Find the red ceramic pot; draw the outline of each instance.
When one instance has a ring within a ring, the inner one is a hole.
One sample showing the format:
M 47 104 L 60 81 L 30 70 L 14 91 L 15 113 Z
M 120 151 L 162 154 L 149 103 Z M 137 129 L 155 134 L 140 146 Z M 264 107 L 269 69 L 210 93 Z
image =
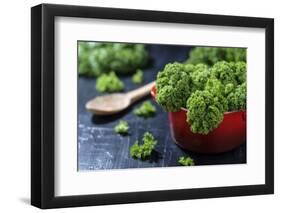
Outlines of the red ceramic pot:
M 190 129 L 190 125 L 187 121 L 187 116 L 188 110 L 183 108 L 177 112 L 168 112 L 171 134 L 174 140 L 174 142 L 184 149 L 200 153 L 205 153 L 212 154 L 225 152 L 233 149 L 244 143 L 246 140 L 246 111 L 242 111 L 228 112 L 224 113 L 224 118 L 221 124 L 215 129 L 206 135 L 193 133 Z M 155 100 L 156 94 L 156 90 L 155 85 L 151 91 L 151 95 Z

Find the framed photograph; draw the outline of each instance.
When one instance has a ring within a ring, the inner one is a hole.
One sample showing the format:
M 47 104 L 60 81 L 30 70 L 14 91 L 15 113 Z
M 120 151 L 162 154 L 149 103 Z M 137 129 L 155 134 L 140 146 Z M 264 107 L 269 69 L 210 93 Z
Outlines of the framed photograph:
M 32 113 L 31 168 L 31 204 L 40 208 L 51 208 L 191 199 L 270 194 L 274 191 L 274 20 L 269 18 L 244 17 L 170 12 L 43 4 L 31 8 L 31 77 Z

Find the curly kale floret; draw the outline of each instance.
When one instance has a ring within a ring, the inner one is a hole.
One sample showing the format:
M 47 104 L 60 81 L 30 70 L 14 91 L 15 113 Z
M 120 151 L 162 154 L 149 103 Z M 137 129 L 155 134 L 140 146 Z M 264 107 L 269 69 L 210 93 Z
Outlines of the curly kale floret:
M 235 72 L 236 80 L 238 83 L 238 84 L 242 84 L 242 83 L 246 82 L 246 69 L 247 71 L 246 63 L 241 61 L 242 62 L 238 62 L 234 63 L 233 67 L 234 67 Z
M 223 86 L 223 85 L 219 80 L 214 78 L 209 78 L 211 79 L 208 79 L 205 85 L 205 88 L 204 89 L 212 93 L 213 94 L 219 95 L 223 95 L 225 91 L 225 88 L 227 87 Z
M 224 91 L 223 92 L 224 96 L 226 96 L 234 90 L 235 88 L 234 84 L 230 83 L 226 84 L 224 87 Z
M 176 111 L 180 110 L 180 108 L 185 106 L 186 100 L 189 96 L 191 92 L 191 87 L 190 85 L 191 81 L 189 73 L 186 71 L 191 68 L 179 63 L 170 63 L 165 66 L 164 70 L 158 73 L 156 83 L 156 88 L 157 92 L 156 101 L 167 111 Z
M 78 46 L 78 52 L 79 70 L 79 74 L 83 75 L 87 75 L 89 71 L 90 69 L 91 71 L 91 66 L 88 59 L 91 51 L 92 47 L 85 42 L 80 42 Z
M 189 58 L 186 62 L 186 63 L 195 64 L 203 63 L 209 66 L 211 66 L 217 62 L 220 61 L 235 62 L 242 61 L 246 61 L 246 49 L 244 48 L 225 48 L 205 47 L 196 47 L 191 50 L 189 54 Z
M 246 83 L 244 83 L 242 84 L 237 86 L 237 88 L 232 91 L 227 97 L 228 107 L 228 111 L 234 111 L 244 109 L 246 109 Z
M 178 163 L 183 166 L 194 166 L 195 165 L 194 160 L 190 157 L 186 156 L 186 157 L 183 156 L 178 159 Z
M 246 60 L 246 49 L 244 48 L 223 48 L 225 52 L 225 57 L 224 59 L 220 59 L 220 60 L 224 60 L 230 62 L 239 62 L 241 61 L 245 62 Z
M 155 115 L 156 109 L 154 105 L 149 101 L 145 101 L 141 106 L 137 108 L 133 111 L 136 116 L 137 114 L 137 116 L 146 118 L 153 117 Z
M 210 72 L 207 66 L 203 64 L 198 64 L 194 66 L 193 67 L 192 71 L 190 66 L 190 75 L 192 83 L 192 91 L 200 90 L 204 89 L 206 83 L 210 76 Z
M 106 43 L 84 42 L 79 42 L 78 50 L 79 58 L 79 74 L 83 75 L 96 77 L 110 70 L 114 70 L 117 74 L 123 74 L 135 72 L 136 69 L 145 66 L 148 60 L 148 54 L 146 50 L 144 45 L 140 44 Z
M 218 62 L 211 67 L 211 77 L 214 78 L 218 79 L 224 85 L 226 85 L 230 83 L 236 86 L 238 83 L 236 79 L 236 75 L 235 64 L 233 63 L 229 63 L 225 61 L 221 61 L 219 62 Z
M 187 101 L 187 110 L 188 108 L 187 117 L 187 121 L 191 126 L 191 131 L 195 133 L 203 134 L 207 134 L 214 129 L 218 127 L 218 125 L 222 122 L 227 105 L 226 99 L 220 94 L 213 93 L 207 90 L 198 90 L 192 94 Z
M 214 78 L 219 80 L 223 84 L 224 88 L 222 93 L 227 99 L 228 103 L 228 107 L 227 111 L 232 111 L 244 109 L 246 108 L 246 63 L 244 62 L 235 62 L 237 63 L 232 62 L 228 63 L 228 62 L 223 61 L 215 64 L 211 69 L 211 76 Z
M 144 144 L 139 144 L 139 143 L 137 140 L 130 148 L 130 155 L 134 158 L 142 159 L 143 160 L 150 156 L 151 155 L 154 148 L 157 143 L 157 141 L 151 133 L 147 132 L 145 132 L 142 139 L 143 143 Z
M 186 63 L 195 64 L 203 63 L 209 66 L 211 66 L 218 61 L 223 60 L 221 59 L 225 56 L 223 48 L 219 48 L 203 47 L 195 47 L 190 51 L 188 61 L 187 59 Z
M 109 74 L 103 74 L 97 78 L 96 85 L 96 89 L 100 92 L 114 92 L 121 91 L 124 89 L 124 85 L 122 81 L 118 78 L 114 72 L 110 72 Z
M 114 131 L 117 133 L 122 134 L 120 135 L 124 135 L 128 134 L 129 127 L 128 122 L 124 121 L 125 120 L 120 120 L 118 124 L 114 127 Z
M 142 70 L 141 69 L 137 69 L 136 73 L 132 76 L 132 82 L 136 84 L 141 84 L 143 81 L 143 77 L 144 75 Z

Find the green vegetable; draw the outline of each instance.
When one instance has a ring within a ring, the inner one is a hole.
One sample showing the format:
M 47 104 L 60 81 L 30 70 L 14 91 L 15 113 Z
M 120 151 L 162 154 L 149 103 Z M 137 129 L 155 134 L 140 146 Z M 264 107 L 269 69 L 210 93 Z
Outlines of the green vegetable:
M 132 76 L 132 82 L 136 84 L 139 84 L 143 82 L 143 71 L 141 69 L 137 69 L 136 73 Z
M 178 161 L 179 164 L 183 166 L 194 166 L 195 164 L 193 159 L 189 157 L 180 157 Z
M 227 95 L 235 89 L 235 88 L 234 84 L 230 83 L 229 83 L 225 85 L 224 90 L 224 94 Z
M 88 60 L 90 53 L 91 48 L 90 43 L 88 44 L 85 42 L 79 42 L 78 47 L 78 52 L 79 70 L 79 74 L 84 75 L 88 74 L 91 69 L 91 66 Z
M 206 83 L 210 76 L 210 71 L 209 71 L 207 66 L 203 64 L 199 64 L 195 66 L 194 65 L 193 69 L 190 69 L 190 75 L 192 83 L 192 91 L 200 90 L 204 89 Z
M 140 107 L 134 110 L 134 114 L 138 116 L 146 118 L 154 116 L 154 115 L 156 111 L 156 110 L 155 106 L 152 105 L 150 101 L 145 101 Z
M 221 81 L 222 84 L 225 85 L 230 83 L 234 84 L 235 87 L 238 83 L 236 79 L 236 73 L 235 64 L 233 63 L 229 63 L 225 61 L 221 61 L 219 62 L 218 62 L 211 67 L 211 76 Z
M 207 134 L 214 129 L 217 128 L 224 118 L 224 112 L 231 111 L 242 110 L 246 109 L 246 63 L 242 61 L 238 62 L 232 62 L 220 61 L 209 67 L 203 64 L 196 64 L 198 65 L 174 63 L 166 65 L 163 71 L 158 73 L 156 83 L 156 91 L 157 89 L 156 101 L 167 111 L 171 112 L 180 110 L 182 108 L 188 108 L 187 121 L 190 124 L 192 133 Z
M 157 139 L 156 141 L 154 137 L 151 133 L 148 132 L 144 132 L 143 139 L 142 138 L 143 144 L 139 144 L 139 143 L 137 140 L 130 148 L 130 154 L 133 158 L 144 159 L 145 159 L 150 156 L 157 143 Z
M 240 84 L 244 84 L 242 83 L 246 82 L 246 63 L 244 62 L 236 62 L 238 63 L 234 63 L 234 67 L 233 67 L 235 70 L 236 81 Z
M 124 85 L 122 81 L 118 78 L 114 72 L 110 72 L 109 74 L 103 74 L 97 78 L 96 85 L 96 89 L 100 92 L 114 92 L 121 91 L 124 89 Z
M 244 84 L 238 85 L 236 89 L 227 96 L 228 108 L 229 111 L 234 111 L 242 109 L 246 109 L 246 83 L 242 83 Z
M 114 127 L 115 132 L 123 135 L 128 134 L 129 127 L 128 122 L 121 120 L 120 120 L 118 124 Z
M 187 101 L 187 110 L 188 108 L 187 117 L 187 122 L 189 122 L 191 126 L 191 131 L 195 133 L 203 134 L 207 134 L 214 129 L 218 127 L 218 125 L 223 121 L 224 113 L 227 108 L 227 102 L 225 98 L 220 94 L 211 93 L 207 90 L 198 90 L 192 94 Z
M 94 77 L 96 77 L 113 69 L 117 74 L 122 74 L 133 73 L 138 68 L 142 67 L 146 65 L 148 60 L 148 54 L 146 50 L 144 45 L 140 44 L 113 43 L 106 43 L 84 42 L 78 42 L 79 66 L 79 74 Z
M 213 94 L 215 94 L 219 96 L 224 94 L 224 93 L 226 89 L 226 86 L 223 86 L 223 85 L 220 80 L 213 78 L 209 78 L 211 79 L 208 79 L 205 85 L 204 91 L 205 90 L 206 90 Z M 230 84 L 226 85 L 229 86 L 233 85 L 234 84 Z M 231 89 L 232 88 L 228 88 L 228 86 L 227 89 Z
M 191 92 L 191 78 L 188 72 L 195 66 L 191 65 L 187 66 L 179 63 L 170 63 L 165 66 L 163 71 L 159 72 L 157 76 L 156 84 L 156 88 L 157 92 L 156 101 L 167 111 L 178 111 L 181 107 L 185 106 L 186 100 L 189 96 Z
M 186 63 L 195 64 L 203 63 L 209 66 L 211 66 L 217 62 L 219 61 L 236 62 L 242 61 L 246 62 L 246 49 L 244 48 L 223 48 L 203 47 L 197 47 L 195 48 L 194 48 L 190 51 L 189 58 L 186 62 Z

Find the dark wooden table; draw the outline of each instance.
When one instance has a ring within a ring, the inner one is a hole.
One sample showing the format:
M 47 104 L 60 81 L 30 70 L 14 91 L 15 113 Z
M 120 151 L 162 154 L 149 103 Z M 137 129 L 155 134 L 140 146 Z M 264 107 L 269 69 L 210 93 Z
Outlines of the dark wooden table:
M 95 89 L 95 79 L 89 78 L 79 77 L 78 96 L 78 170 L 122 169 L 129 168 L 138 168 L 159 167 L 178 166 L 177 160 L 181 156 L 191 156 L 194 160 L 196 165 L 233 164 L 242 163 L 246 163 L 246 145 L 244 144 L 232 151 L 221 154 L 211 155 L 199 154 L 187 151 L 182 149 L 174 143 L 171 137 L 169 129 L 169 124 L 167 115 L 149 96 L 138 102 L 123 112 L 112 116 L 105 117 L 93 115 L 85 110 L 85 103 L 90 99 L 100 94 Z M 151 57 L 150 65 L 144 71 L 144 84 L 148 83 L 156 79 L 157 72 L 162 69 L 165 64 L 176 61 L 183 62 L 191 48 L 187 46 L 161 45 L 149 45 L 147 48 Z M 146 161 L 136 160 L 130 157 L 129 148 L 136 140 L 141 140 L 142 136 L 145 131 L 151 132 L 158 141 L 155 151 L 152 155 L 151 159 Z M 133 114 L 133 109 L 139 106 L 145 100 L 151 100 L 158 110 L 154 117 L 146 119 L 138 117 Z M 113 127 L 118 123 L 120 119 L 126 120 L 130 126 L 129 136 L 121 136 L 115 133 Z M 129 91 L 140 86 L 131 83 L 131 76 L 122 76 L 121 79 L 125 83 L 126 87 L 125 91 Z

